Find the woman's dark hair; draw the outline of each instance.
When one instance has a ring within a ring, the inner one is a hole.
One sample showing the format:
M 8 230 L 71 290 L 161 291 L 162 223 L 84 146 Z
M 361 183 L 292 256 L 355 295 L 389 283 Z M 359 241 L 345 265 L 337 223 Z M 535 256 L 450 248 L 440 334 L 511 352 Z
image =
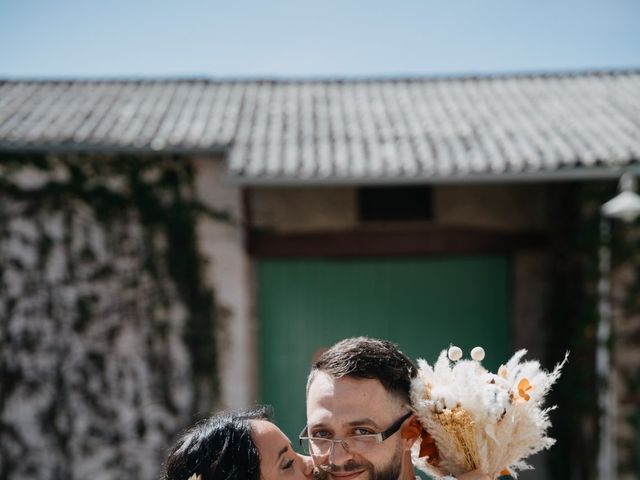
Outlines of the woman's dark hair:
M 267 407 L 258 407 L 251 410 L 221 412 L 198 423 L 183 434 L 171 450 L 164 464 L 163 480 L 187 480 L 193 475 L 200 475 L 202 480 L 260 480 L 260 461 L 259 452 L 251 436 L 251 420 L 271 420 L 271 410 Z

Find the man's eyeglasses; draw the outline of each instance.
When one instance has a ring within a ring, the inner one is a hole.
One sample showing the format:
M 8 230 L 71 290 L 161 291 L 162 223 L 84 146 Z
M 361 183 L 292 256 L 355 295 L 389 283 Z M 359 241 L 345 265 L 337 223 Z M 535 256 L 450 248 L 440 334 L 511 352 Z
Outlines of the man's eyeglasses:
M 321 437 L 312 437 L 308 435 L 308 427 L 304 428 L 299 437 L 300 444 L 307 454 L 314 456 L 324 456 L 331 453 L 334 445 L 338 442 L 348 452 L 361 452 L 365 451 L 373 446 L 381 443 L 399 430 L 403 422 L 412 415 L 413 412 L 409 412 L 395 421 L 389 428 L 382 432 L 374 434 L 353 435 L 342 439 L 333 439 Z

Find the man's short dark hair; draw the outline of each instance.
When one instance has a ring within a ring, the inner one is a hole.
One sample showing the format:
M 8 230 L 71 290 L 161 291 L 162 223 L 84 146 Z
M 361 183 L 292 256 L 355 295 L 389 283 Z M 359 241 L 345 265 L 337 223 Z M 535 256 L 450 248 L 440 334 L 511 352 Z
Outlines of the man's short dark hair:
M 364 379 L 377 379 L 388 392 L 398 396 L 405 402 L 410 403 L 410 395 L 411 379 L 417 375 L 417 367 L 395 344 L 389 341 L 365 337 L 355 337 L 343 340 L 337 343 L 325 352 L 312 364 L 312 368 L 307 381 L 307 391 L 318 372 L 323 372 L 334 378 L 339 378 L 347 376 Z

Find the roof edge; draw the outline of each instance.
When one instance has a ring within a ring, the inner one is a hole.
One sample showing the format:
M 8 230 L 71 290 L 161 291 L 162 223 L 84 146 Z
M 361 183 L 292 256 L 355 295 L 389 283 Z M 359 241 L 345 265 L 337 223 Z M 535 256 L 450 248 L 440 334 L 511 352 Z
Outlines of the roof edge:
M 515 78 L 554 78 L 600 76 L 613 75 L 633 75 L 640 74 L 640 65 L 632 66 L 604 68 L 590 67 L 571 69 L 534 69 L 523 71 L 479 72 L 423 73 L 352 75 L 325 75 L 295 76 L 259 75 L 231 76 L 222 77 L 197 75 L 155 76 L 137 75 L 121 76 L 59 76 L 43 77 L 0 76 L 0 83 L 19 83 L 23 82 L 38 83 L 153 83 L 173 82 L 194 83 L 262 83 L 282 84 L 295 83 L 360 83 L 430 81 L 483 80 Z
M 149 147 L 136 147 L 109 145 L 73 145 L 43 144 L 37 145 L 9 144 L 0 142 L 0 153 L 7 153 L 25 154 L 29 153 L 34 154 L 40 153 L 51 154 L 85 153 L 92 154 L 142 154 L 140 153 L 155 154 L 206 155 L 226 155 L 229 150 L 230 146 L 214 146 L 206 148 L 178 147 L 173 147 L 157 149 Z
M 624 173 L 629 173 L 640 176 L 640 164 L 634 164 L 615 167 L 602 167 L 592 168 L 584 167 L 550 171 L 532 172 L 512 172 L 497 174 L 485 174 L 438 176 L 417 175 L 410 177 L 352 177 L 298 178 L 282 176 L 262 177 L 246 177 L 239 175 L 229 174 L 224 178 L 228 183 L 239 186 L 252 187 L 293 187 L 308 186 L 327 187 L 360 185 L 365 186 L 404 185 L 422 184 L 439 185 L 447 185 L 517 183 L 527 183 L 573 181 L 604 180 L 616 180 Z

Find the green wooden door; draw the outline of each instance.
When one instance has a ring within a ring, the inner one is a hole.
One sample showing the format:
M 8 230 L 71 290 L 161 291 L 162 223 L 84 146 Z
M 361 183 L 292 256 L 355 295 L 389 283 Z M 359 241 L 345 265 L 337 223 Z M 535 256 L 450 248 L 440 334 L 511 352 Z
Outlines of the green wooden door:
M 493 369 L 508 357 L 509 349 L 509 262 L 506 256 L 456 257 L 399 259 L 331 260 L 306 259 L 286 260 L 264 259 L 258 261 L 258 295 L 261 401 L 274 406 L 276 422 L 295 444 L 297 436 L 305 421 L 305 384 L 312 357 L 318 350 L 346 337 L 364 335 L 393 340 L 412 358 L 422 357 L 433 363 L 440 350 L 452 343 L 462 347 L 468 357 L 471 347 L 482 345 L 488 353 L 484 364 Z

